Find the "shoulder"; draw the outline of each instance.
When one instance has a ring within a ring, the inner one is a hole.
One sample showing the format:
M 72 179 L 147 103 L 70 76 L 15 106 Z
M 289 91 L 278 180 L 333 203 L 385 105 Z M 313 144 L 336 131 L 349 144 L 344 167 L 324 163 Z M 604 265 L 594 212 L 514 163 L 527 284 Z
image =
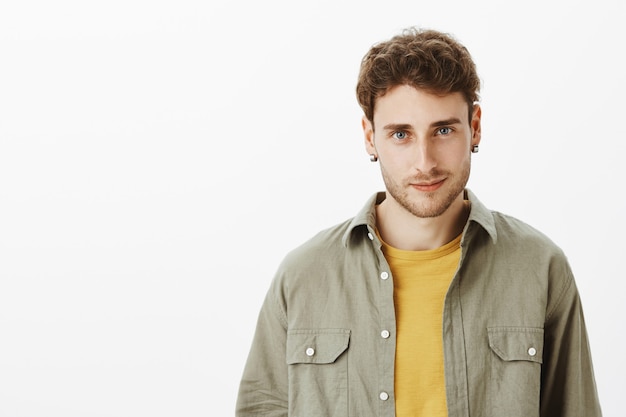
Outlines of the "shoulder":
M 322 230 L 307 240 L 296 247 L 286 254 L 280 266 L 280 270 L 301 270 L 309 266 L 318 265 L 321 260 L 326 264 L 331 262 L 345 252 L 344 237 L 351 227 L 352 218 L 330 227 Z
M 343 272 L 352 264 L 348 259 L 348 252 L 352 250 L 344 245 L 344 236 L 351 228 L 351 221 L 349 220 L 319 232 L 286 254 L 277 269 L 271 286 L 271 290 L 277 303 L 286 311 L 288 305 L 306 306 L 312 300 L 321 299 L 334 290 L 341 286 L 341 282 L 347 278 Z
M 473 236 L 476 231 L 481 230 L 486 233 L 477 233 L 484 237 L 477 240 L 485 242 L 490 241 L 492 245 L 487 244 L 485 248 L 489 250 L 504 251 L 506 255 L 513 256 L 521 250 L 525 252 L 549 252 L 555 254 L 562 253 L 561 249 L 545 234 L 527 223 L 513 216 L 486 207 L 470 190 L 466 190 L 467 196 L 471 203 L 470 222 L 472 233 L 469 234 Z
M 468 241 L 471 254 L 469 258 L 473 265 L 480 265 L 489 264 L 495 270 L 509 274 L 531 277 L 536 277 L 539 283 L 547 279 L 551 281 L 556 280 L 567 284 L 571 279 L 571 272 L 567 257 L 562 249 L 546 234 L 522 220 L 507 214 L 491 210 L 484 210 L 472 228 Z
M 549 237 L 541 231 L 527 223 L 515 217 L 495 211 L 492 211 L 495 226 L 497 233 L 497 240 L 500 245 L 511 246 L 520 250 L 535 252 L 536 251 L 544 253 L 548 252 L 553 255 L 563 255 L 561 248 Z
M 505 271 L 510 277 L 519 275 L 522 286 L 526 287 L 533 282 L 553 296 L 562 293 L 572 282 L 573 276 L 566 253 L 552 239 L 538 229 L 515 217 L 497 212 L 492 212 L 497 233 L 497 242 L 491 251 L 487 250 L 487 257 L 494 264 L 498 265 L 498 271 Z M 556 297 L 551 297 L 552 303 Z

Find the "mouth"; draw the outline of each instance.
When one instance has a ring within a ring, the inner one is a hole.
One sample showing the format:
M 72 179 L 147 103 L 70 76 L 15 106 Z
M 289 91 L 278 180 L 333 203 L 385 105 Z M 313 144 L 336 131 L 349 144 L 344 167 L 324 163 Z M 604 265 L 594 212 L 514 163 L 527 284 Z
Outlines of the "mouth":
M 426 182 L 412 183 L 410 184 L 411 186 L 419 191 L 426 192 L 431 192 L 435 191 L 441 187 L 444 183 L 446 179 L 444 177 L 444 179 L 433 181 Z

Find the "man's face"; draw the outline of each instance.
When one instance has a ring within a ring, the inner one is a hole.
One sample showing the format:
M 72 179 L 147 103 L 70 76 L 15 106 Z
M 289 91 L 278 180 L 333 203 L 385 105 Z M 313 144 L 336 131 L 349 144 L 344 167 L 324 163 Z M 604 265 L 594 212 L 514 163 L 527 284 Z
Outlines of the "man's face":
M 475 105 L 470 123 L 468 119 L 468 105 L 461 93 L 454 93 L 443 96 L 436 95 L 402 84 L 393 88 L 383 96 L 377 99 L 374 112 L 374 130 L 371 123 L 364 117 L 363 122 L 367 152 L 378 156 L 382 174 L 389 198 L 414 215 L 421 218 L 441 216 L 463 192 L 469 178 L 470 170 L 471 148 L 480 142 L 480 107 Z

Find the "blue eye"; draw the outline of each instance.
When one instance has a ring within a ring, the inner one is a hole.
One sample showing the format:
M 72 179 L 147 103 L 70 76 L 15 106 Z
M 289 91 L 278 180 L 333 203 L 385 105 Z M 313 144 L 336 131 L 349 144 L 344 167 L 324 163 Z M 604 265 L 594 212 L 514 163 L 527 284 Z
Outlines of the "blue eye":
M 449 127 L 443 127 L 438 130 L 439 135 L 440 134 L 445 135 L 452 133 L 452 129 Z
M 407 133 L 403 131 L 397 131 L 399 132 L 394 132 L 394 135 L 393 133 L 394 138 L 401 140 L 406 139 L 407 135 Z

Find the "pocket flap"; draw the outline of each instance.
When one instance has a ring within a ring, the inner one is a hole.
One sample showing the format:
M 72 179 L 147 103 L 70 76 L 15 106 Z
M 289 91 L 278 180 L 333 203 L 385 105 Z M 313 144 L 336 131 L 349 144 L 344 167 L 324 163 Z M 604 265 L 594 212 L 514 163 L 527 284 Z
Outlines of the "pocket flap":
M 349 347 L 350 330 L 344 329 L 298 329 L 289 331 L 287 336 L 286 355 L 288 364 L 304 363 L 319 364 L 325 364 L 332 363 Z
M 486 330 L 488 330 L 489 346 L 503 361 L 530 361 L 542 364 L 543 351 L 544 330 L 540 328 L 518 327 L 491 327 Z

